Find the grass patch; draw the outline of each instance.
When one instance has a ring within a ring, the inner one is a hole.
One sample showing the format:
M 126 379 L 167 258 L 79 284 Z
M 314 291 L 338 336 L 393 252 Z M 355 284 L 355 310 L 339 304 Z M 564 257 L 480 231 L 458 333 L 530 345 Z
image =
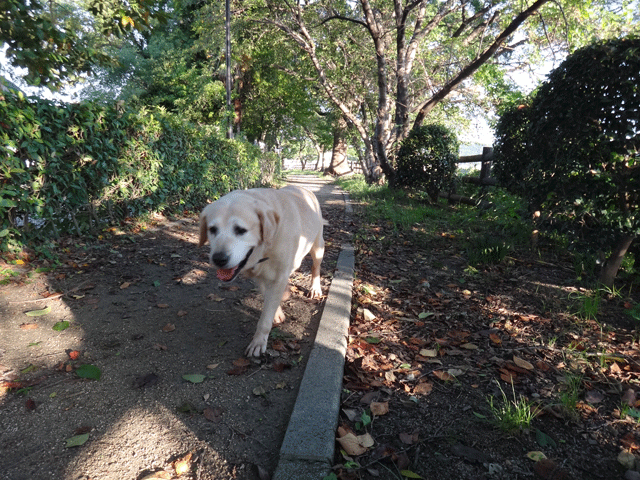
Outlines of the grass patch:
M 489 421 L 496 427 L 505 432 L 523 431 L 529 429 L 531 422 L 539 412 L 538 407 L 523 396 L 516 397 L 514 386 L 512 385 L 512 392 L 513 400 L 509 399 L 499 383 L 498 386 L 502 395 L 501 400 L 496 400 L 494 396 L 490 395 L 487 399 L 487 401 L 492 417 Z

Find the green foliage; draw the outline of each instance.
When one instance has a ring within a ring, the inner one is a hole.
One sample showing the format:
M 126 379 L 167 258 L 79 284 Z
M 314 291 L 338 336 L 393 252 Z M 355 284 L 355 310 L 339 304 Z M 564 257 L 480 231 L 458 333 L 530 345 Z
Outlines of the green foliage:
M 402 144 L 398 152 L 396 170 L 398 186 L 418 188 L 426 192 L 435 203 L 439 192 L 452 187 L 457 163 L 459 148 L 459 143 L 454 133 L 442 125 L 427 125 L 413 129 Z
M 495 150 L 495 173 L 502 183 L 512 190 L 523 194 L 534 208 L 542 210 L 542 226 L 566 234 L 574 246 L 587 251 L 600 250 L 608 254 L 621 237 L 636 237 L 640 231 L 639 203 L 640 199 L 640 130 L 638 122 L 640 115 L 640 38 L 627 38 L 593 44 L 570 55 L 549 77 L 532 99 L 529 108 L 516 106 L 506 110 L 499 122 Z
M 0 97 L 0 181 L 0 250 L 18 247 L 25 241 L 41 242 L 69 233 L 86 234 L 108 221 L 155 210 L 193 210 L 233 189 L 253 186 L 260 182 L 259 149 L 243 140 L 224 140 L 211 126 L 194 126 L 160 109 L 141 109 L 137 111 L 118 111 L 114 108 L 91 103 L 56 106 L 53 102 L 29 100 L 21 95 L 7 94 Z
M 513 400 L 509 399 L 499 383 L 498 387 L 502 395 L 502 401 L 497 403 L 492 395 L 487 398 L 487 402 L 492 416 L 491 422 L 497 427 L 506 432 L 522 431 L 528 429 L 532 421 L 539 412 L 539 408 L 521 395 L 516 397 L 514 386 L 511 383 L 512 389 Z
M 531 167 L 531 158 L 528 154 L 527 147 L 530 107 L 518 101 L 506 107 L 502 113 L 496 125 L 495 132 L 492 173 L 501 185 L 511 192 L 523 195 L 527 192 L 527 184 L 525 180 L 528 171 Z
M 20 0 L 4 0 L 0 7 L 0 44 L 7 44 L 6 56 L 14 67 L 23 67 L 27 69 L 23 79 L 33 85 L 59 86 L 63 80 L 70 78 L 77 74 L 90 72 L 92 64 L 108 62 L 108 57 L 90 46 L 83 44 L 75 31 L 63 24 L 56 23 L 50 10 L 37 0 L 30 1 Z

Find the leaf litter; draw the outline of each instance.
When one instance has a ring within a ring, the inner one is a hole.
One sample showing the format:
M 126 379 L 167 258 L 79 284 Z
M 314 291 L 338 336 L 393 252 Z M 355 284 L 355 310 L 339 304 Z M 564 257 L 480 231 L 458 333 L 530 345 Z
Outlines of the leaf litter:
M 356 238 L 356 276 L 345 368 L 343 398 L 337 442 L 353 464 L 337 452 L 333 471 L 337 479 L 399 478 L 390 472 L 409 471 L 424 478 L 461 479 L 500 475 L 505 478 L 536 475 L 549 480 L 555 467 L 561 478 L 600 479 L 623 467 L 617 458 L 620 451 L 628 452 L 640 462 L 640 435 L 635 427 L 640 381 L 640 355 L 637 336 L 623 315 L 625 300 L 611 296 L 602 305 L 598 321 L 580 319 L 569 314 L 569 285 L 576 280 L 564 265 L 554 268 L 520 253 L 517 261 L 484 266 L 469 275 L 459 243 L 452 237 L 407 240 L 411 233 L 395 231 L 389 224 L 367 222 L 372 227 Z M 488 408 L 487 397 L 503 400 L 494 379 L 502 385 L 509 406 L 529 407 L 533 413 L 532 429 L 518 433 L 515 447 L 512 438 L 496 427 L 494 414 Z M 388 404 L 388 414 L 374 415 L 370 426 L 362 426 L 361 414 L 372 401 L 361 403 L 366 396 Z M 357 436 L 369 434 L 375 443 L 373 448 L 364 448 Z M 575 407 L 563 405 L 571 393 L 576 396 Z M 577 378 L 575 393 L 568 390 L 571 378 Z

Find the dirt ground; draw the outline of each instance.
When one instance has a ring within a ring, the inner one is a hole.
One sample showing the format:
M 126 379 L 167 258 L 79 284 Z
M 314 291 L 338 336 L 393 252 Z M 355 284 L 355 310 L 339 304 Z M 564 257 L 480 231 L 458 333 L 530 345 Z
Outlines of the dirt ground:
M 324 302 L 309 300 L 304 296 L 309 286 L 309 258 L 291 279 L 291 295 L 283 307 L 288 320 L 272 331 L 268 355 L 260 361 L 247 361 L 242 355 L 254 332 L 262 301 L 250 280 L 237 279 L 231 286 L 220 284 L 207 264 L 207 247 L 197 248 L 197 215 L 178 218 L 155 217 L 144 223 L 130 222 L 104 232 L 99 238 L 61 240 L 59 263 L 36 261 L 28 255 L 8 259 L 0 267 L 3 277 L 0 292 L 0 477 L 4 480 L 88 480 L 117 479 L 170 478 L 182 470 L 185 479 L 265 479 L 272 475 Z M 291 183 L 306 183 L 312 190 L 322 187 L 318 195 L 330 225 L 325 229 L 326 251 L 322 267 L 322 282 L 325 295 L 344 238 L 342 194 L 326 180 L 292 177 Z
M 577 280 L 573 265 L 566 259 L 546 254 L 542 245 L 536 255 L 529 251 L 512 252 L 501 263 L 469 269 L 462 240 L 443 224 L 437 233 L 423 234 L 419 225 L 401 231 L 386 222 L 367 219 L 359 205 L 354 205 L 354 245 L 356 253 L 356 277 L 339 433 L 363 439 L 359 445 L 345 443 L 336 453 L 334 473 L 340 479 L 402 480 L 409 478 L 448 480 L 504 480 L 527 479 L 558 480 L 640 480 L 640 438 L 638 426 L 640 415 L 640 357 L 638 325 L 627 311 L 640 301 L 639 286 L 619 278 L 617 293 L 601 295 L 599 307 L 592 317 L 584 308 L 587 292 Z M 501 429 L 490 406 L 490 399 L 499 412 L 504 406 L 529 405 L 534 415 L 529 426 Z

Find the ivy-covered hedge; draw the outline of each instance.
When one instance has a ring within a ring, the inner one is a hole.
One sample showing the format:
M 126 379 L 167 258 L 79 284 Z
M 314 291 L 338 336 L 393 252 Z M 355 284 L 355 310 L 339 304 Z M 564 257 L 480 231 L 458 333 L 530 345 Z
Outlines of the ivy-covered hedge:
M 250 187 L 260 183 L 260 150 L 247 142 L 223 139 L 212 127 L 194 126 L 160 109 L 132 111 L 91 103 L 60 105 L 48 101 L 29 99 L 20 94 L 4 93 L 0 98 L 0 250 L 18 247 L 32 240 L 44 240 L 66 234 L 83 234 L 106 221 L 150 211 L 198 210 L 206 203 L 233 189 Z

